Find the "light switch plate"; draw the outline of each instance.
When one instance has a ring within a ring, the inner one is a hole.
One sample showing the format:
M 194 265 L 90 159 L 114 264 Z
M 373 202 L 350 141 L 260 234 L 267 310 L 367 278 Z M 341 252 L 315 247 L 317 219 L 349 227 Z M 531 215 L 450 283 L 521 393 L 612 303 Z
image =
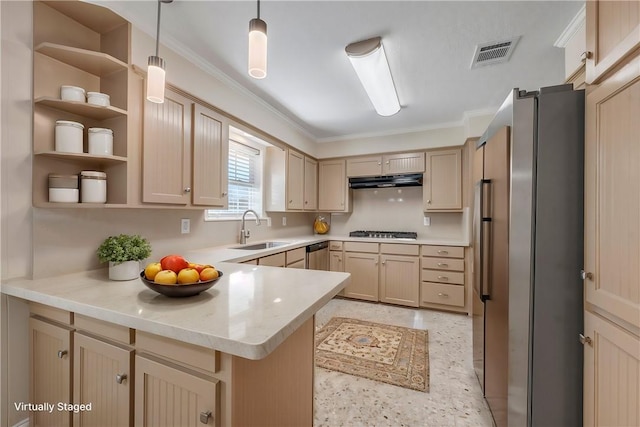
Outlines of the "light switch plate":
M 430 226 L 431 224 L 430 217 L 425 216 L 424 219 L 424 226 Z
M 287 225 L 287 221 L 286 216 L 283 216 L 282 219 L 282 226 L 286 226 Z
M 181 233 L 184 234 L 189 234 L 190 232 L 190 219 L 181 219 Z

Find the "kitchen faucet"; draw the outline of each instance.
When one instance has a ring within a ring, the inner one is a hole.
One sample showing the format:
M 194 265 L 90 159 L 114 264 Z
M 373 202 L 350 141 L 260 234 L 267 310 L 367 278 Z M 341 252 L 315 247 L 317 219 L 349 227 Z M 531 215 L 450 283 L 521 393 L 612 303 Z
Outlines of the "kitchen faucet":
M 250 236 L 250 231 L 246 229 L 245 228 L 245 218 L 246 214 L 250 212 L 253 213 L 256 218 L 256 223 L 259 227 L 260 221 L 259 216 L 254 210 L 250 209 L 248 209 L 243 213 L 242 218 L 242 225 L 240 233 L 240 244 L 246 244 L 247 238 L 251 237 Z

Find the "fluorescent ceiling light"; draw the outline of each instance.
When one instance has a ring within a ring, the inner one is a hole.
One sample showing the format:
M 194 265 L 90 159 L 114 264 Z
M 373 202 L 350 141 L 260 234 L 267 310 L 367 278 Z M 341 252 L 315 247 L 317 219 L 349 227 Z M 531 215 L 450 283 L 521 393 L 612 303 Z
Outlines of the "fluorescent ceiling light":
M 382 116 L 390 116 L 398 112 L 401 108 L 381 40 L 381 36 L 370 39 L 350 44 L 345 49 L 346 53 L 377 113 Z

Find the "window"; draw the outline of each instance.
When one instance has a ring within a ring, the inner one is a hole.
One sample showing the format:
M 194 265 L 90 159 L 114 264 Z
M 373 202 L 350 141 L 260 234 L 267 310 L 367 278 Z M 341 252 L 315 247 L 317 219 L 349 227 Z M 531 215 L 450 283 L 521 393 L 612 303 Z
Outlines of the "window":
M 206 211 L 204 218 L 208 220 L 225 219 L 240 219 L 244 211 L 251 208 L 262 216 L 262 166 L 263 152 L 260 147 L 249 142 L 244 144 L 230 139 L 229 144 L 228 179 L 228 206 L 227 210 L 211 209 Z

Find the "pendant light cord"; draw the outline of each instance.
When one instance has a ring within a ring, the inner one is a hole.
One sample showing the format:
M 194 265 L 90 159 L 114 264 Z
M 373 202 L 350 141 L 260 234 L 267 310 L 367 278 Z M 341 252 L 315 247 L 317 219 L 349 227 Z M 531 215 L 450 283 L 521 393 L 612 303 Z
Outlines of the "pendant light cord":
M 157 23 L 157 29 L 156 44 L 156 48 L 155 57 L 159 56 L 159 47 L 160 27 L 161 6 L 161 0 L 158 0 L 158 4 Z
M 257 0 L 257 19 L 260 19 L 260 0 Z

